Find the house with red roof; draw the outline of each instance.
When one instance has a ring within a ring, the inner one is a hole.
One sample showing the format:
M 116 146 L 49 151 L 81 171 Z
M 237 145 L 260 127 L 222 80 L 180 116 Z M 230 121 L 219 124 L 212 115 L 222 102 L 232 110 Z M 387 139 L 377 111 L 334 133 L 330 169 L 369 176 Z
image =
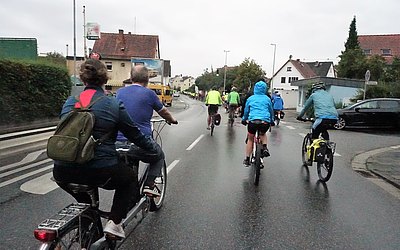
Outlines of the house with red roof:
M 106 65 L 110 78 L 105 88 L 114 91 L 119 88 L 124 86 L 122 82 L 130 77 L 130 72 L 132 67 L 131 58 L 161 59 L 160 58 L 159 39 L 157 35 L 143 35 L 133 34 L 129 32 L 125 35 L 124 32 L 121 28 L 118 33 L 100 33 L 100 39 L 95 41 L 93 48 L 91 51 L 92 54 L 96 53 L 100 55 L 100 60 Z
M 385 35 L 359 35 L 358 40 L 361 48 L 367 56 L 378 55 L 382 56 L 388 64 L 392 64 L 394 57 L 400 57 L 400 34 L 389 34 Z
M 292 86 L 291 83 L 295 81 L 321 76 L 322 77 L 336 77 L 336 75 L 333 62 L 321 62 L 317 61 L 313 62 L 303 62 L 298 59 L 293 61 L 291 55 L 288 61 L 276 72 L 271 80 L 271 84 L 274 90 L 297 90 L 297 86 Z

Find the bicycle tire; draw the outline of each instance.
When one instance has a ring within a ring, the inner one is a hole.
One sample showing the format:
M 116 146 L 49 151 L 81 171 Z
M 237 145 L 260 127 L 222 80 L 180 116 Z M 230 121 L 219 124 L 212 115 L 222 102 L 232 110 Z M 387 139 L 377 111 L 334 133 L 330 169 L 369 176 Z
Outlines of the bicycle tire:
M 55 241 L 49 246 L 49 250 L 66 250 L 83 249 L 83 248 L 90 249 L 91 244 L 95 242 L 102 237 L 102 229 L 99 228 L 99 223 L 101 223 L 100 218 L 97 223 L 94 218 L 86 214 L 83 214 L 80 220 L 78 219 L 74 221 L 72 225 L 68 227 L 65 231 L 61 232 Z M 79 224 L 81 220 L 81 228 L 82 233 L 79 233 Z
M 167 184 L 167 168 L 166 163 L 164 160 L 164 164 L 161 170 L 161 176 L 157 178 L 156 177 L 155 183 L 156 187 L 158 190 L 160 194 L 160 197 L 156 197 L 151 199 L 150 202 L 150 206 L 149 210 L 152 211 L 158 211 L 162 206 L 165 199 Z
M 255 157 L 253 169 L 254 169 L 254 174 L 253 179 L 254 185 L 258 186 L 259 184 L 260 173 L 261 167 L 260 169 L 261 163 L 261 146 L 260 144 L 256 144 Z
M 331 149 L 329 148 L 327 148 L 325 152 L 325 154 L 323 162 L 318 162 L 317 165 L 317 171 L 320 181 L 325 182 L 327 182 L 330 178 L 332 174 L 333 170 L 333 153 Z
M 210 127 L 210 132 L 211 136 L 213 136 L 214 128 L 215 128 L 214 121 L 212 121 L 211 128 Z
M 302 145 L 302 158 L 303 166 L 307 167 L 312 165 L 312 160 L 311 163 L 307 156 L 307 146 L 310 146 L 311 144 L 311 134 L 309 133 L 304 137 Z

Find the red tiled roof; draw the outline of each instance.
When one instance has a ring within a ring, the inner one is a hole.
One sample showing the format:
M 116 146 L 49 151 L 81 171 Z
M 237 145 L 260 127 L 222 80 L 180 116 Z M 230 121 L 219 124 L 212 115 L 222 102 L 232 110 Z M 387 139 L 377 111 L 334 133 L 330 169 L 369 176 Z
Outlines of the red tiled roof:
M 371 55 L 381 55 L 385 58 L 387 62 L 391 63 L 393 59 L 395 56 L 400 57 L 400 34 L 388 34 L 386 35 L 359 35 L 358 38 L 359 43 L 361 48 L 364 50 L 370 49 L 371 51 Z M 390 49 L 391 53 L 391 55 L 382 55 L 382 49 Z
M 305 79 L 309 78 L 318 76 L 316 74 L 310 66 L 306 63 L 302 62 L 298 60 L 290 60 L 291 62 L 302 75 Z
M 123 30 L 119 30 L 119 33 L 101 33 L 101 39 L 95 41 L 93 48 L 93 52 L 99 53 L 103 59 L 107 58 L 120 59 L 130 59 L 131 57 L 144 58 L 159 58 L 159 41 L 158 36 L 154 35 L 140 35 L 128 33 L 129 34 L 123 34 Z

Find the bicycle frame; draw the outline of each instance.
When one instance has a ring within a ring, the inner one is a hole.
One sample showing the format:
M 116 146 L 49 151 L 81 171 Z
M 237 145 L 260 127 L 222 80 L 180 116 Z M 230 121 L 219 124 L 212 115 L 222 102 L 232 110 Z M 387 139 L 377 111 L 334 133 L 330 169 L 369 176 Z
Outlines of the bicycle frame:
M 77 184 L 68 184 L 71 190 L 76 193 L 85 192 L 91 197 L 91 204 L 77 203 L 72 203 L 61 210 L 56 214 L 40 223 L 34 233 L 36 238 L 42 243 L 39 249 L 43 250 L 50 249 L 55 249 L 54 244 L 60 244 L 58 241 L 64 237 L 65 233 L 69 232 L 78 225 L 79 242 L 77 242 L 80 246 L 84 246 L 85 240 L 83 234 L 92 234 L 91 228 L 88 233 L 81 223 L 84 217 L 93 223 L 93 227 L 97 232 L 100 237 L 95 237 L 97 241 L 88 243 L 91 250 L 102 249 L 114 249 L 117 244 L 117 238 L 111 239 L 104 235 L 101 218 L 109 219 L 109 213 L 99 209 L 99 202 L 98 187 L 94 186 Z M 137 222 L 132 229 L 133 231 L 151 210 L 153 202 L 153 198 L 148 196 L 143 193 L 144 184 L 149 172 L 149 164 L 143 164 L 144 168 L 139 174 L 139 161 L 134 159 L 129 159 L 128 153 L 130 146 L 117 149 L 121 157 L 124 157 L 127 163 L 131 164 L 134 170 L 138 175 L 139 199 L 133 208 L 128 213 L 126 218 L 121 222 L 124 228 L 128 226 L 135 218 Z M 153 128 L 153 137 L 161 139 L 160 134 L 165 125 L 160 124 L 165 120 L 161 119 L 159 120 L 152 120 Z M 160 198 L 160 204 L 155 207 L 152 211 L 156 210 L 161 206 L 165 193 L 165 186 Z M 166 166 L 164 161 L 164 177 L 163 184 L 166 185 Z M 160 123 L 158 127 L 154 129 L 154 124 L 158 122 Z

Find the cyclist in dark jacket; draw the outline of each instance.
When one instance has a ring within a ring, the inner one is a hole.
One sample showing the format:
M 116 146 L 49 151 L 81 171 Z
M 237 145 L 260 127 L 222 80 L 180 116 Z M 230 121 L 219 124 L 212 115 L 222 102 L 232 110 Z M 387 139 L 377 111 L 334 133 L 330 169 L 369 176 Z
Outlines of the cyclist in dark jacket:
M 103 88 L 108 79 L 106 66 L 98 60 L 90 59 L 82 64 L 80 71 L 80 77 L 86 86 L 80 97 L 82 104 L 89 103 L 92 98 L 104 97 L 94 104 L 91 109 L 95 116 L 95 122 L 93 130 L 93 135 L 95 139 L 101 138 L 110 131 L 114 132 L 109 136 L 102 143 L 95 148 L 94 158 L 87 163 L 78 165 L 71 163 L 59 161 L 55 161 L 53 171 L 54 177 L 60 187 L 72 195 L 78 202 L 91 204 L 90 196 L 82 192 L 77 194 L 68 188 L 67 183 L 74 183 L 100 186 L 106 189 L 115 189 L 115 192 L 109 220 L 104 229 L 105 232 L 124 238 L 125 234 L 121 222 L 126 216 L 129 209 L 136 202 L 135 191 L 136 183 L 135 178 L 137 178 L 132 168 L 128 167 L 118 160 L 118 155 L 115 148 L 115 144 L 117 131 L 122 131 L 127 138 L 143 149 L 152 152 L 157 152 L 155 143 L 144 136 L 128 115 L 123 104 L 113 97 L 107 97 L 104 92 Z M 62 118 L 72 111 L 78 101 L 74 97 L 69 97 L 63 106 L 60 117 Z
M 305 103 L 304 107 L 296 119 L 301 120 L 307 110 L 314 106 L 314 112 L 315 120 L 312 126 L 312 139 L 317 139 L 322 132 L 322 136 L 325 140 L 329 140 L 329 135 L 326 130 L 330 128 L 337 123 L 338 118 L 338 114 L 335 105 L 333 97 L 329 93 L 325 91 L 325 85 L 323 82 L 319 82 L 312 85 L 312 93 Z

